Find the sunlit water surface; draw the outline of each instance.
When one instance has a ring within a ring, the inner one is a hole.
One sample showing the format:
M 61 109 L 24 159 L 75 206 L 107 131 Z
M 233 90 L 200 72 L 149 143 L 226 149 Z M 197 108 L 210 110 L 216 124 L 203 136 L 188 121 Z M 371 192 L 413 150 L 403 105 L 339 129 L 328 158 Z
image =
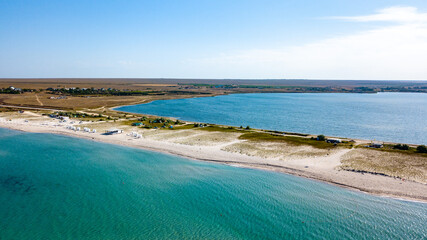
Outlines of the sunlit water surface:
M 235 94 L 223 96 L 185 99 L 165 100 L 154 101 L 150 103 L 116 108 L 122 111 L 174 117 L 189 121 L 212 123 L 236 126 L 249 126 L 255 128 L 293 132 L 315 134 L 362 139 L 419 144 L 427 144 L 427 93 L 389 93 L 367 94 L 332 93 L 257 93 L 255 94 Z
M 190 160 L 163 154 L 56 135 L 27 133 L 0 129 L 0 239 L 222 239 L 427 239 L 427 204 L 410 202 L 372 196 L 301 178 L 278 173 L 247 169 Z

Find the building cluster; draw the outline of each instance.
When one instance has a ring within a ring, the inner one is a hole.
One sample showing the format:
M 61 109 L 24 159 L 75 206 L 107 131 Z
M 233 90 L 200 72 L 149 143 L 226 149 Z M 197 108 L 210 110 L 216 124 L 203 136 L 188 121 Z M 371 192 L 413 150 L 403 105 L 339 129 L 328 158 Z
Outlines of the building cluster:
M 23 92 L 24 92 L 24 90 L 20 88 L 16 88 L 12 86 L 11 86 L 7 88 L 0 88 L 0 93 L 4 93 L 8 94 L 6 93 L 13 94 L 19 94 Z
M 70 87 L 60 88 L 53 88 L 51 87 L 46 89 L 48 91 L 77 91 L 75 92 L 82 91 L 98 91 L 102 92 L 109 91 L 119 91 L 118 89 L 110 88 L 93 88 L 95 87 L 87 88 Z
M 13 91 L 17 91 L 21 92 L 23 90 L 20 88 L 16 88 L 12 86 L 10 86 L 9 89 Z
M 66 98 L 68 97 L 64 96 L 55 97 L 52 96 L 47 99 L 68 99 Z
M 92 130 L 89 128 L 85 127 L 84 126 L 83 131 L 80 127 L 70 126 L 65 127 L 70 130 L 77 131 L 81 131 L 89 133 L 95 133 L 97 132 L 96 129 L 92 129 Z

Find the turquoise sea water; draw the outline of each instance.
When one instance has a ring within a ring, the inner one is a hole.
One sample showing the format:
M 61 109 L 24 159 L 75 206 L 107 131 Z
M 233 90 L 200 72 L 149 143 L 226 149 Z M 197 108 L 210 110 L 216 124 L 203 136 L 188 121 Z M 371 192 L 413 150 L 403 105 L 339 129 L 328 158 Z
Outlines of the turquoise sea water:
M 129 112 L 150 114 L 154 115 L 174 117 L 189 121 L 212 123 L 236 126 L 250 126 L 255 128 L 293 132 L 315 134 L 362 139 L 420 144 L 427 144 L 427 94 L 419 93 L 388 93 L 366 94 L 330 93 L 259 93 L 255 94 L 236 94 L 224 96 L 156 101 L 146 104 L 120 107 L 116 110 Z
M 189 160 L 169 155 L 55 135 L 17 132 L 0 128 L 0 239 L 217 239 L 427 239 L 427 204 L 377 197 L 344 189 L 307 179 L 271 172 L 239 168 L 223 165 Z

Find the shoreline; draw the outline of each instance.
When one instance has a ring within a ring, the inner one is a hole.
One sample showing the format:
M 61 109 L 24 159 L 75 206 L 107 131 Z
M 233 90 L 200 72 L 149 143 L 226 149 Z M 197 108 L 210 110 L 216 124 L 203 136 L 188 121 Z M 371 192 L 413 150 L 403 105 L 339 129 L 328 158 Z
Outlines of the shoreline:
M 63 126 L 39 126 L 40 122 L 34 124 L 26 122 L 8 121 L 3 121 L 0 121 L 0 127 L 15 130 L 27 132 L 56 134 L 86 139 L 94 141 L 136 148 L 182 157 L 193 160 L 209 162 L 245 168 L 279 172 L 322 182 L 355 191 L 357 191 L 383 197 L 389 197 L 394 199 L 427 203 L 427 184 L 399 179 L 387 176 L 360 173 L 336 169 L 336 160 L 339 164 L 341 156 L 352 150 L 342 149 L 325 158 L 319 157 L 315 157 L 286 161 L 250 156 L 241 153 L 227 152 L 215 146 L 208 146 L 179 144 L 163 141 L 153 140 L 148 136 L 141 139 L 133 139 L 125 134 L 121 134 L 108 136 L 97 133 L 93 133 L 77 132 L 68 130 Z M 326 165 L 319 164 L 323 159 Z M 335 161 L 332 165 L 331 161 Z
M 157 99 L 139 103 L 127 105 L 120 105 L 107 108 L 111 111 L 127 114 L 141 115 L 154 117 L 176 119 L 187 122 L 196 123 L 207 123 L 205 122 L 198 122 L 196 121 L 183 119 L 178 117 L 170 116 L 159 115 L 149 114 L 144 113 L 130 112 L 117 109 L 123 107 L 142 105 L 145 104 L 149 104 L 156 101 L 176 100 L 185 99 L 200 98 L 211 97 L 215 97 L 231 95 L 250 94 L 263 94 L 260 92 L 256 92 L 254 93 L 231 93 L 219 94 L 208 96 L 194 96 L 182 98 L 166 99 Z M 427 143 L 415 143 L 401 142 L 397 142 L 386 140 L 370 139 L 366 139 L 355 137 L 346 137 L 334 135 L 326 135 L 324 136 L 330 138 L 346 139 L 353 140 L 366 143 L 373 142 L 380 142 L 384 144 L 406 144 L 412 146 L 427 145 Z M 253 129 L 259 130 L 272 131 L 276 131 L 284 133 L 291 135 L 304 135 L 311 136 L 324 135 L 323 133 L 318 133 L 289 132 L 285 130 L 264 129 L 258 128 Z M 394 92 L 387 92 L 365 93 L 337 93 L 333 92 L 332 94 L 375 94 L 390 93 L 396 93 Z M 332 93 L 327 92 L 323 92 L 319 93 L 315 92 L 307 92 L 301 93 L 295 92 L 295 94 L 330 94 Z M 218 125 L 225 126 L 240 127 L 236 125 L 232 125 L 217 123 L 212 123 Z M 405 93 L 415 93 L 415 94 L 420 92 L 402 92 Z M 271 92 L 276 94 L 282 94 L 279 92 Z

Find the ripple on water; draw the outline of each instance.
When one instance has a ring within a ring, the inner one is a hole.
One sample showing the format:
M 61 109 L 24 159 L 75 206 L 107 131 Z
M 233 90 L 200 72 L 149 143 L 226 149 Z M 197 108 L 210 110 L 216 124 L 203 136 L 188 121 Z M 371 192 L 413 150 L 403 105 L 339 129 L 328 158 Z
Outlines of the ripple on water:
M 389 93 L 367 94 L 326 93 L 256 93 L 254 94 L 236 94 L 213 97 L 207 97 L 187 99 L 161 100 L 155 101 L 145 104 L 119 107 L 117 110 L 128 112 L 174 117 L 184 120 L 238 126 L 250 126 L 254 128 L 314 134 L 322 134 L 330 136 L 419 144 L 427 144 L 427 128 L 425 122 L 427 115 L 427 93 Z
M 0 138 L 0 145 L 6 154 L 0 161 L 0 239 L 192 239 L 425 239 L 427 235 L 425 224 L 427 220 L 427 208 L 425 204 L 372 196 L 305 179 L 278 173 L 189 160 L 173 156 L 56 135 L 27 133 Z M 4 129 L 0 129 L 0 136 L 4 136 Z

